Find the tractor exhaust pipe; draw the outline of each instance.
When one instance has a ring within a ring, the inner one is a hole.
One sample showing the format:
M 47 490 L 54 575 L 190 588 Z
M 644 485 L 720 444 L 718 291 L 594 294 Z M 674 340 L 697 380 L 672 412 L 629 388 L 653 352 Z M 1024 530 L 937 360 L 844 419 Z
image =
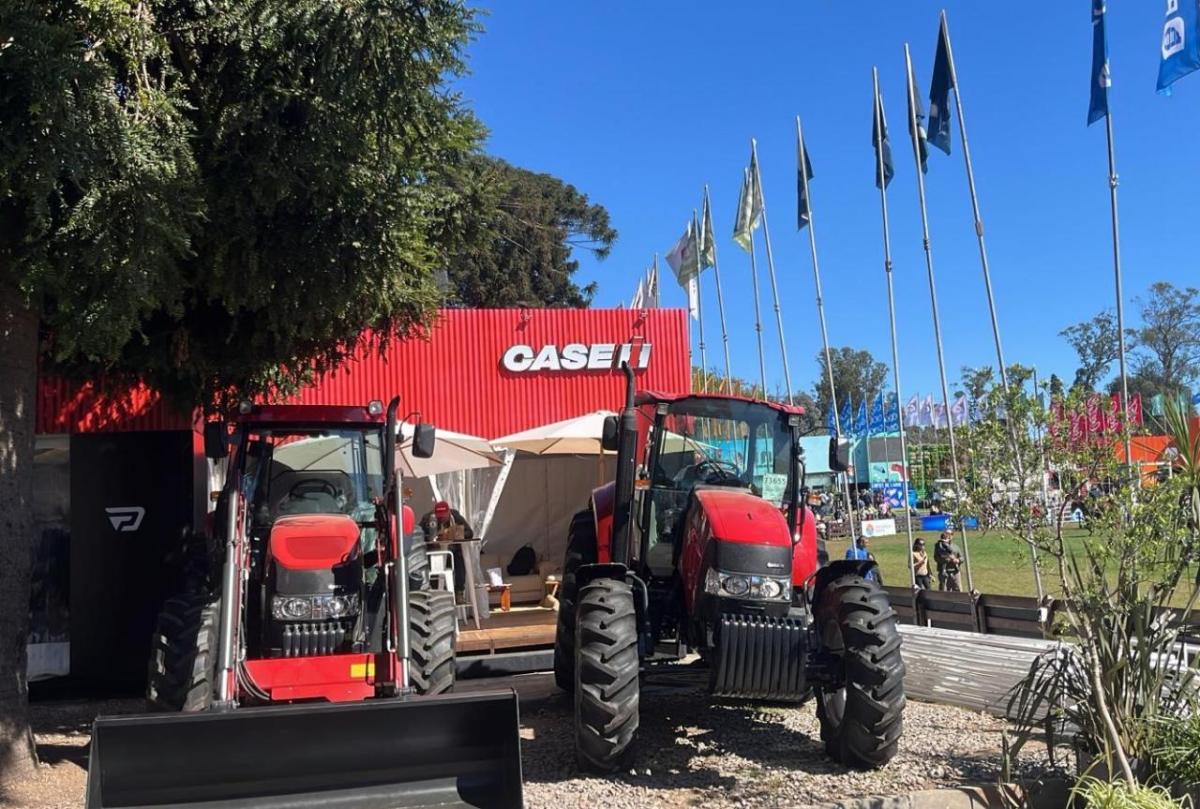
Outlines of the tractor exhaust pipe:
M 635 391 L 634 373 L 627 362 L 622 362 L 620 367 L 626 378 L 626 394 L 624 408 L 621 412 L 619 425 L 617 465 L 615 484 L 611 554 L 613 563 L 626 564 L 630 561 L 628 551 L 636 462 L 637 416 L 634 405 Z

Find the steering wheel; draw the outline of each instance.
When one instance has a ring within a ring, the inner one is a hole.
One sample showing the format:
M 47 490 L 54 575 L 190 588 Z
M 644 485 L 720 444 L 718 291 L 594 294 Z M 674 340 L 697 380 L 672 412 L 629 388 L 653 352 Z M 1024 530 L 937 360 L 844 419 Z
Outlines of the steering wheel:
M 288 497 L 294 499 L 302 499 L 307 497 L 311 493 L 318 493 L 323 492 L 329 495 L 331 498 L 336 499 L 340 496 L 340 490 L 327 480 L 316 478 L 302 480 L 293 485 L 288 493 Z
M 676 483 L 682 483 L 689 480 L 693 482 L 700 481 L 711 484 L 732 479 L 740 479 L 738 467 L 730 462 L 710 458 L 706 458 L 695 464 L 684 468 L 676 477 Z

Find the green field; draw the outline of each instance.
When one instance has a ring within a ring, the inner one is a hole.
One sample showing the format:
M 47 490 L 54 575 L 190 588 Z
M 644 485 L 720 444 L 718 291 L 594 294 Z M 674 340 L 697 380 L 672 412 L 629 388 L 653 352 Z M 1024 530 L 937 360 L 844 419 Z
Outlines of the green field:
M 967 531 L 968 547 L 974 588 L 982 593 L 1031 596 L 1036 595 L 1033 572 L 1027 544 L 1011 533 L 996 531 L 985 532 Z M 879 563 L 885 584 L 895 586 L 910 585 L 908 540 L 905 532 L 895 536 L 870 540 L 869 548 Z M 1054 561 L 1046 557 L 1043 561 L 1043 585 L 1047 594 L 1058 595 L 1061 587 Z M 933 562 L 933 547 L 939 532 L 914 532 L 914 536 L 924 538 L 930 557 L 930 569 L 933 585 L 936 589 L 936 567 Z M 1064 530 L 1068 548 L 1081 546 L 1088 533 L 1085 529 L 1072 527 Z M 842 558 L 848 545 L 844 539 L 835 539 L 828 542 L 830 558 Z M 962 578 L 963 589 L 968 588 L 965 569 Z M 955 544 L 961 546 L 961 535 L 955 534 Z

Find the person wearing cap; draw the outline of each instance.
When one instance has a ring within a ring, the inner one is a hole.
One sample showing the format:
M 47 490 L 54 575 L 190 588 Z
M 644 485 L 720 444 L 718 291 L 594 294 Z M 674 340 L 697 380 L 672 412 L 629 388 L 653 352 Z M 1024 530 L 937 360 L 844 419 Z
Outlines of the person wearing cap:
M 912 550 L 912 562 L 917 589 L 929 590 L 931 586 L 929 559 L 923 539 L 917 538 L 914 542 Z
M 454 569 L 455 589 L 461 591 L 465 586 L 465 573 L 464 560 L 460 547 L 454 540 L 470 540 L 474 538 L 473 530 L 461 513 L 451 507 L 448 502 L 442 500 L 435 503 L 434 508 L 423 516 L 419 524 L 424 533 L 426 542 L 442 541 L 451 543 L 449 549 L 454 557 Z

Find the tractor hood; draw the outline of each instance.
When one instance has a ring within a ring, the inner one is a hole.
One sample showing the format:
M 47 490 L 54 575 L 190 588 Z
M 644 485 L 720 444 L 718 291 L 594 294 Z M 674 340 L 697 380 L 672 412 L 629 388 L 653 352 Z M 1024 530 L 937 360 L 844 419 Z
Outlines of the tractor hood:
M 350 516 L 342 514 L 285 515 L 276 520 L 271 529 L 269 541 L 269 555 L 282 567 L 293 570 L 329 570 L 346 562 L 356 551 L 359 539 L 359 526 Z
M 697 488 L 694 494 L 709 521 L 713 538 L 725 542 L 741 544 L 768 545 L 791 548 L 792 544 L 785 517 L 778 507 L 744 489 L 715 488 Z

